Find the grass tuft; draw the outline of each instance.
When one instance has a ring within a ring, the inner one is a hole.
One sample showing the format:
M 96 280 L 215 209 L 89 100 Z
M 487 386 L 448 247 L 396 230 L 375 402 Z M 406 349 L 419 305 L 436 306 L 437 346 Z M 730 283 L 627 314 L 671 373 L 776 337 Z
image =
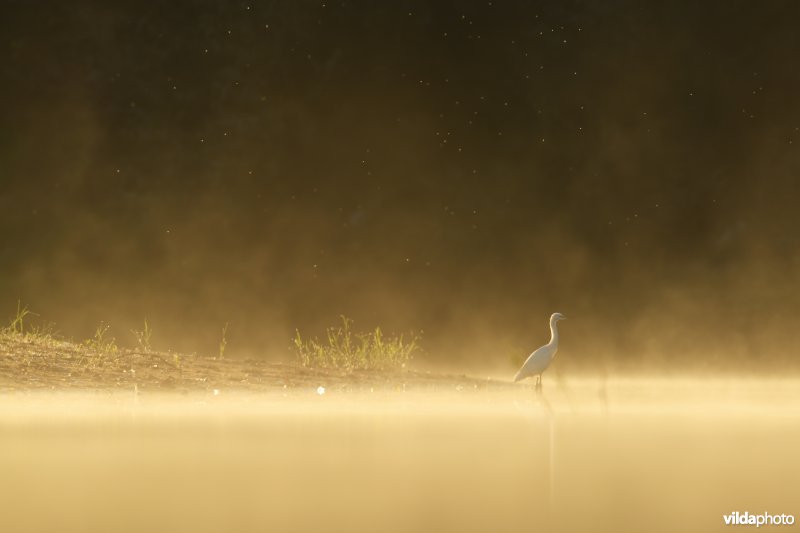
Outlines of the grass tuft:
M 297 330 L 294 343 L 298 363 L 306 367 L 317 367 L 340 368 L 348 370 L 367 369 L 390 369 L 405 368 L 414 354 L 419 350 L 419 336 L 414 334 L 385 337 L 380 327 L 369 333 L 353 333 L 351 329 L 352 320 L 341 315 L 342 325 L 337 327 L 331 327 L 326 330 L 326 340 L 320 341 L 316 338 L 305 341 Z
M 16 316 L 10 321 L 9 325 L 2 329 L 2 333 L 6 335 L 23 335 L 25 331 L 25 321 L 27 317 L 35 314 L 30 311 L 27 306 L 23 306 L 18 299 L 17 306 Z
M 136 340 L 140 350 L 148 354 L 152 349 L 151 343 L 152 331 L 146 318 L 145 318 L 144 322 L 144 326 L 143 330 L 131 330 Z
M 114 337 L 108 336 L 110 326 L 101 322 L 101 324 L 97 327 L 93 338 L 84 341 L 85 346 L 99 355 L 107 355 L 116 354 L 119 350 Z
M 219 344 L 219 359 L 223 359 L 224 357 L 227 345 L 227 334 L 229 323 L 226 322 L 222 329 L 222 333 L 221 340 Z

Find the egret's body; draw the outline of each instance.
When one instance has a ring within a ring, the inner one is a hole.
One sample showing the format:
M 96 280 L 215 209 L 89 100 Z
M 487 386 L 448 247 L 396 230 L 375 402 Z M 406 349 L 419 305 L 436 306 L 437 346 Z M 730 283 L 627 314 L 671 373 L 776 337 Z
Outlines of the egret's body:
M 514 378 L 514 383 L 528 377 L 537 376 L 537 381 L 536 386 L 538 390 L 541 386 L 541 374 L 548 368 L 555 356 L 558 349 L 559 336 L 557 326 L 557 322 L 566 318 L 559 313 L 553 313 L 550 318 L 550 325 L 551 337 L 548 343 L 534 351 L 527 359 Z

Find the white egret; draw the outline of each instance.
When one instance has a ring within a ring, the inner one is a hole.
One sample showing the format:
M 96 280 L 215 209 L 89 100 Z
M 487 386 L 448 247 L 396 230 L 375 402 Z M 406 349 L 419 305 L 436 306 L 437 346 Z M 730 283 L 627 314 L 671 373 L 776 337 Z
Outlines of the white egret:
M 514 382 L 533 376 L 537 376 L 536 387 L 537 391 L 541 389 L 541 380 L 542 374 L 550 365 L 557 351 L 558 347 L 559 336 L 557 326 L 557 322 L 567 318 L 560 313 L 556 312 L 551 315 L 549 324 L 550 324 L 551 337 L 548 343 L 534 351 L 527 359 L 514 378 Z

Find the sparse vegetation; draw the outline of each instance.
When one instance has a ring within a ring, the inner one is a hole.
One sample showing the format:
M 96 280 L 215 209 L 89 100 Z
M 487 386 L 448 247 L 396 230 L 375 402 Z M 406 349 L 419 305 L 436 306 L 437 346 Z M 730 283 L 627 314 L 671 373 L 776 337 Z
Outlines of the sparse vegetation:
M 17 309 L 15 317 L 11 321 L 9 325 L 2 330 L 4 334 L 13 334 L 22 335 L 24 332 L 24 324 L 26 317 L 34 314 L 29 311 L 28 306 L 23 306 L 18 299 L 17 305 Z
M 145 318 L 144 322 L 144 326 L 143 330 L 131 330 L 131 331 L 135 337 L 140 350 L 146 353 L 152 351 L 151 342 L 152 331 L 146 318 Z
M 323 382 L 326 388 L 363 388 L 408 386 L 456 386 L 485 387 L 487 382 L 461 376 L 447 376 L 404 370 L 401 375 L 395 371 L 404 368 L 419 349 L 417 334 L 385 335 L 380 328 L 364 333 L 354 332 L 351 320 L 342 317 L 341 326 L 329 328 L 324 341 L 302 339 L 299 332 L 295 339 L 298 365 L 262 360 L 247 360 L 225 357 L 229 324 L 223 326 L 218 355 L 208 357 L 156 351 L 149 347 L 150 324 L 146 323 L 137 347 L 130 349 L 118 346 L 107 324 L 101 324 L 90 339 L 77 342 L 60 338 L 50 326 L 41 326 L 27 307 L 19 303 L 16 313 L 4 327 L 0 325 L 0 391 L 42 389 L 123 389 L 132 391 L 161 390 L 219 390 L 225 388 L 253 390 L 266 390 L 276 387 L 317 389 Z
M 14 316 L 5 327 L 0 327 L 0 389 L 23 387 L 130 387 L 143 386 L 169 388 L 183 385 L 185 380 L 195 381 L 199 384 L 205 384 L 209 370 L 192 368 L 186 373 L 186 361 L 194 362 L 195 358 L 153 351 L 150 345 L 151 329 L 146 320 L 143 332 L 135 332 L 140 350 L 130 350 L 118 346 L 114 337 L 110 335 L 110 326 L 102 322 L 96 329 L 92 338 L 79 342 L 61 339 L 52 332 L 52 326 L 43 327 L 29 324 L 29 318 L 36 315 L 20 303 Z M 217 372 L 223 377 L 228 373 Z
M 225 323 L 225 324 L 222 330 L 222 335 L 221 340 L 219 346 L 219 358 L 223 360 L 227 344 L 227 332 L 229 323 Z
M 355 333 L 351 330 L 352 320 L 342 315 L 342 325 L 326 329 L 326 340 L 320 341 L 316 338 L 305 341 L 297 330 L 294 343 L 298 362 L 305 367 L 316 367 L 339 368 L 349 370 L 372 369 L 390 369 L 405 368 L 412 357 L 419 349 L 419 336 L 414 334 L 385 337 L 380 327 L 369 333 Z
M 115 338 L 108 336 L 110 326 L 101 322 L 101 324 L 96 328 L 94 336 L 90 339 L 87 339 L 84 343 L 87 347 L 98 355 L 115 354 L 119 351 Z
M 29 310 L 27 306 L 23 305 L 18 300 L 16 313 L 7 326 L 0 328 L 0 338 L 11 339 L 18 339 L 24 342 L 42 344 L 51 344 L 59 342 L 54 337 L 52 330 L 52 325 L 40 326 L 32 326 L 26 323 L 29 316 L 38 316 Z

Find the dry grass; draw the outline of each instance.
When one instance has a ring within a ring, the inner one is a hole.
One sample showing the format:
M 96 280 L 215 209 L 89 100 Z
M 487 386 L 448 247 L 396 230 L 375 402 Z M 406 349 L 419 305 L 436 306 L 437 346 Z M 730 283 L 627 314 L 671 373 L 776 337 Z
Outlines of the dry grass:
M 408 342 L 402 337 L 385 339 L 379 329 L 369 335 L 352 335 L 347 321 L 340 330 L 333 330 L 331 339 L 341 350 L 337 352 L 317 344 L 326 362 L 309 353 L 308 365 L 290 365 L 259 360 L 245 360 L 229 357 L 208 357 L 153 350 L 150 345 L 151 330 L 148 323 L 137 338 L 137 348 L 131 349 L 118 346 L 106 325 L 99 326 L 91 339 L 79 343 L 61 339 L 49 328 L 31 327 L 27 321 L 33 314 L 25 307 L 19 306 L 16 315 L 6 327 L 0 329 L 0 391 L 46 389 L 126 389 L 139 391 L 156 390 L 268 390 L 324 386 L 329 390 L 359 390 L 376 388 L 402 390 L 406 387 L 420 389 L 467 389 L 505 387 L 509 384 L 471 378 L 412 371 L 404 368 L 416 347 L 415 338 Z
M 386 337 L 380 328 L 367 333 L 352 333 L 352 320 L 342 316 L 342 325 L 326 329 L 326 340 L 320 341 L 316 338 L 305 341 L 298 330 L 294 342 L 298 362 L 305 367 L 339 368 L 347 370 L 380 369 L 399 369 L 406 368 L 414 353 L 419 350 L 418 341 L 419 337 L 412 333 L 407 336 L 402 335 Z

